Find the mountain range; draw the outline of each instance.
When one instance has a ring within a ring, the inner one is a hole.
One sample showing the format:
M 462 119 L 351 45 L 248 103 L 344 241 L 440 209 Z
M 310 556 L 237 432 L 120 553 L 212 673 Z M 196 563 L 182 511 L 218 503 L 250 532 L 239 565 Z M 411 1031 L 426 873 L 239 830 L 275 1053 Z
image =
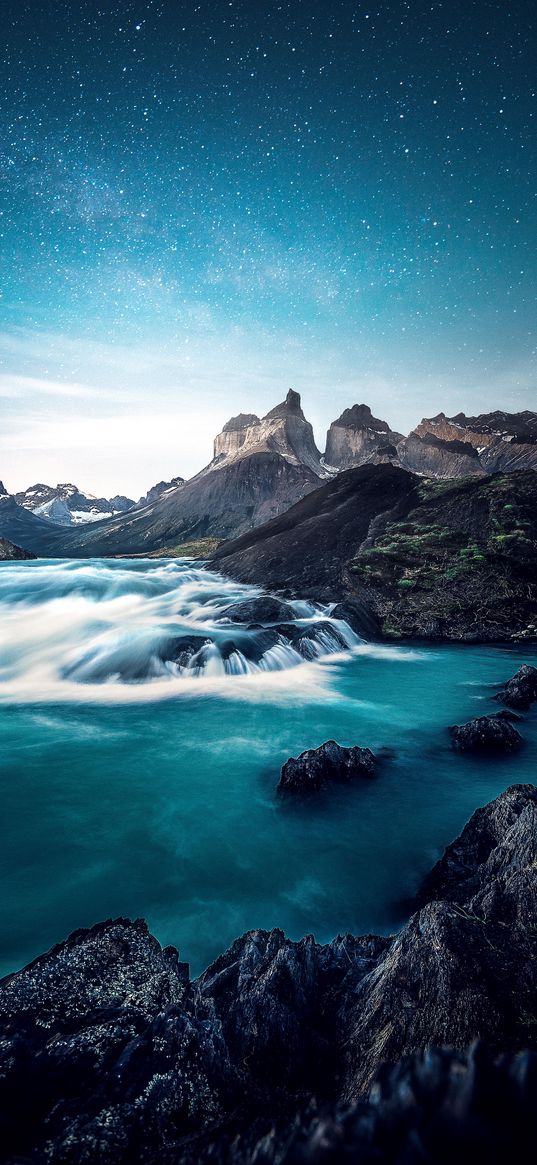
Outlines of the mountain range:
M 368 406 L 360 403 L 347 409 L 329 427 L 324 455 L 316 447 L 312 426 L 304 415 L 299 394 L 290 389 L 285 399 L 261 418 L 251 412 L 232 417 L 215 439 L 212 461 L 188 482 L 180 476 L 154 486 L 137 502 L 120 494 L 110 499 L 92 497 L 69 483 L 53 487 L 37 484 L 12 496 L 0 485 L 0 534 L 36 554 L 77 556 L 177 552 L 177 547 L 209 539 L 220 541 L 241 536 L 272 520 L 343 471 L 367 465 L 388 466 L 430 479 L 486 478 L 492 474 L 537 469 L 537 412 L 493 412 L 467 418 L 462 412 L 451 418 L 442 413 L 422 421 L 407 437 L 391 428 L 387 422 L 375 417 Z

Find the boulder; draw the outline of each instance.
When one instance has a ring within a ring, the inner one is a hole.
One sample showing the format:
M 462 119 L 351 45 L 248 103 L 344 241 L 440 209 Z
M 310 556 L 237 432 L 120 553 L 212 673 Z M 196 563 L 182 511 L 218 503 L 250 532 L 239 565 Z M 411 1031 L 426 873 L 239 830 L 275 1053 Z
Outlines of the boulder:
M 528 710 L 537 699 L 537 668 L 531 665 L 523 664 L 517 672 L 506 683 L 500 692 L 494 698 L 510 707 L 519 710 Z
M 523 738 L 511 722 L 514 718 L 509 713 L 501 712 L 495 714 L 476 718 L 463 725 L 452 725 L 449 729 L 452 739 L 452 747 L 458 752 L 509 753 L 517 750 L 523 742 Z
M 233 604 L 221 611 L 220 618 L 234 623 L 249 624 L 259 624 L 285 622 L 289 620 L 294 620 L 296 616 L 294 610 L 290 604 L 272 596 L 264 595 L 255 598 L 242 601 Z
M 161 648 L 160 655 L 163 660 L 177 663 L 181 667 L 188 667 L 193 657 L 205 646 L 211 644 L 212 640 L 206 636 L 194 635 L 184 635 L 170 640 Z
M 333 740 L 329 740 L 317 748 L 305 751 L 296 758 L 291 758 L 283 765 L 277 791 L 280 795 L 312 793 L 317 792 L 327 785 L 335 783 L 345 784 L 359 777 L 372 779 L 376 774 L 377 760 L 369 748 L 340 746 Z
M 347 599 L 335 605 L 331 612 L 331 618 L 345 621 L 356 635 L 367 640 L 380 639 L 380 625 L 378 620 L 366 603 L 358 599 Z
M 348 650 L 348 644 L 335 625 L 327 620 L 321 620 L 317 622 L 299 630 L 292 639 L 292 646 L 307 660 L 313 660 L 319 657 L 316 648 L 317 643 L 322 645 L 324 653 L 333 651 Z

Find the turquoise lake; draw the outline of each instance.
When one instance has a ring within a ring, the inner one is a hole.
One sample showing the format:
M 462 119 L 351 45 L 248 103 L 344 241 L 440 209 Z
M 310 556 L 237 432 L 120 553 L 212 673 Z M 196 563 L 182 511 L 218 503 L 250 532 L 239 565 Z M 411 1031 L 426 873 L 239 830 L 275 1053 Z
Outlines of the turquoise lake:
M 247 639 L 257 633 L 230 629 L 222 613 L 229 604 L 260 592 L 225 580 L 188 561 L 40 561 L 0 564 L 0 634 L 1 866 L 0 973 L 12 971 L 74 930 L 111 916 L 145 917 L 160 942 L 175 944 L 196 975 L 245 929 L 279 926 L 293 939 L 310 932 L 323 942 L 342 932 L 391 932 L 407 917 L 408 899 L 443 848 L 456 835 L 473 811 L 511 784 L 535 780 L 537 753 L 537 714 L 528 714 L 521 728 L 526 744 L 517 755 L 501 760 L 475 760 L 452 753 L 446 726 L 498 708 L 491 695 L 524 662 L 537 663 L 536 647 L 378 646 L 350 640 L 350 651 L 331 652 L 301 663 L 287 648 L 277 648 L 258 663 L 248 664 Z M 334 789 L 307 803 L 280 803 L 274 793 L 283 761 L 327 740 L 394 750 L 374 781 Z M 211 640 L 200 667 L 184 671 L 162 661 L 159 646 L 169 636 L 196 632 Z M 325 619 L 329 612 L 297 602 L 294 614 L 308 626 Z M 238 650 L 224 663 L 218 647 L 232 633 Z

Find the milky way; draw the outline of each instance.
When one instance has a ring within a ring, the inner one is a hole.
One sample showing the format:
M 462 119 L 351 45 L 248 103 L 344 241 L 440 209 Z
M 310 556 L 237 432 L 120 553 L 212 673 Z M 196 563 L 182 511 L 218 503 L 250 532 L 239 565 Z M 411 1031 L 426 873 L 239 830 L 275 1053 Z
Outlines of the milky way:
M 3 334 L 9 375 L 65 383 L 87 379 L 87 348 L 79 362 L 72 355 L 77 344 L 173 346 L 176 387 L 195 385 L 220 407 L 216 373 L 201 361 L 200 351 L 216 351 L 225 382 L 224 416 L 245 400 L 247 386 L 238 380 L 233 401 L 233 368 L 260 378 L 256 405 L 273 401 L 275 383 L 293 377 L 308 353 L 337 353 L 312 381 L 313 405 L 323 417 L 323 398 L 371 386 L 370 401 L 385 406 L 393 393 L 392 423 L 416 422 L 415 410 L 437 395 L 437 407 L 478 407 L 481 394 L 492 393 L 492 404 L 529 408 L 535 395 L 535 153 L 533 145 L 535 21 L 531 4 L 464 0 L 378 3 L 187 3 L 8 3 L 4 5 L 2 190 Z M 398 399 L 409 382 L 417 384 L 408 419 Z M 152 388 L 170 401 L 161 372 Z M 104 387 L 123 386 L 109 374 Z

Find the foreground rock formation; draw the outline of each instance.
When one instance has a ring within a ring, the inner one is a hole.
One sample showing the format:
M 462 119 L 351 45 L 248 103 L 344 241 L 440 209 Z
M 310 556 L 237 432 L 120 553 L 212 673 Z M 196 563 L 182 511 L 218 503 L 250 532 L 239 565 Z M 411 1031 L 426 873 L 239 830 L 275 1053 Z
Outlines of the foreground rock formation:
M 0 984 L 0 1154 L 3 1161 L 140 1162 L 272 1165 L 346 1161 L 447 1161 L 456 1147 L 459 1160 L 477 1144 L 493 1153 L 535 1126 L 536 1060 L 526 1056 L 512 1058 L 517 1049 L 536 1047 L 535 1000 L 537 985 L 537 788 L 515 785 L 475 815 L 429 876 L 420 895 L 420 909 L 395 937 L 343 936 L 322 947 L 311 936 L 293 943 L 280 931 L 253 931 L 240 938 L 194 983 L 173 948 L 162 949 L 141 921 L 114 920 L 79 932 Z M 507 1056 L 496 1064 L 486 1051 L 462 1052 L 478 1035 Z M 431 1045 L 451 1047 L 459 1052 L 421 1054 Z M 364 1101 L 377 1076 L 371 1104 Z
M 219 547 L 211 559 L 217 568 L 243 582 L 257 583 L 288 595 L 300 595 L 324 601 L 345 600 L 344 610 L 352 603 L 360 625 L 372 624 L 383 638 L 416 638 L 432 640 L 495 641 L 537 638 L 537 475 L 533 472 L 472 478 L 450 482 L 425 481 L 396 466 L 377 464 L 344 471 L 273 522 Z

